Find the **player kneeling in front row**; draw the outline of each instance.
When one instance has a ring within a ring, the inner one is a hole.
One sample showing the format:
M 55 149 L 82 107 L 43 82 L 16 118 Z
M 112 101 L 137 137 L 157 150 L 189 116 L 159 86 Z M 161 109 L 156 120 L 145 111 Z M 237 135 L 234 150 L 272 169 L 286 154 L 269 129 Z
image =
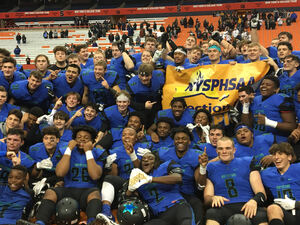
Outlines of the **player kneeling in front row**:
M 36 224 L 45 225 L 50 219 L 55 212 L 57 202 L 66 197 L 70 197 L 78 201 L 81 209 L 87 213 L 87 224 L 95 220 L 97 213 L 101 211 L 101 206 L 100 193 L 97 187 L 97 183 L 102 175 L 102 171 L 104 156 L 105 155 L 104 150 L 97 148 L 93 148 L 93 142 L 96 137 L 96 132 L 92 127 L 84 125 L 78 127 L 73 130 L 73 139 L 68 144 L 67 148 L 62 148 L 62 157 L 56 167 L 56 175 L 59 177 L 64 177 L 64 187 L 59 187 L 47 189 L 36 216 L 37 220 Z M 25 221 L 18 221 L 18 225 L 25 224 L 32 224 Z
M 193 225 L 195 224 L 191 207 L 181 195 L 178 186 L 182 181 L 182 171 L 179 165 L 172 161 L 168 161 L 160 165 L 159 164 L 159 157 L 151 152 L 149 152 L 143 155 L 141 163 L 141 169 L 136 168 L 132 170 L 130 177 L 127 196 L 135 195 L 133 193 L 137 190 L 142 199 L 148 204 L 154 216 L 154 218 L 144 224 L 146 225 Z M 99 213 L 98 220 L 103 222 L 103 224 L 107 225 L 111 224 L 105 215 Z

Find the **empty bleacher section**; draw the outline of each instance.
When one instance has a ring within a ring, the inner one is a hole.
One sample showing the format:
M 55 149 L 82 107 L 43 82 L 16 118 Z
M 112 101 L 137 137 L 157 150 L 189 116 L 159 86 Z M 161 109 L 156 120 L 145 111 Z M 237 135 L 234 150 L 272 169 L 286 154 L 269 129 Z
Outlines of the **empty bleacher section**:
M 107 8 L 116 8 L 120 7 L 123 2 L 123 0 L 109 0 L 111 1 L 103 0 L 99 0 L 97 6 L 97 8 L 101 8 L 99 9 L 104 8 L 104 9 Z

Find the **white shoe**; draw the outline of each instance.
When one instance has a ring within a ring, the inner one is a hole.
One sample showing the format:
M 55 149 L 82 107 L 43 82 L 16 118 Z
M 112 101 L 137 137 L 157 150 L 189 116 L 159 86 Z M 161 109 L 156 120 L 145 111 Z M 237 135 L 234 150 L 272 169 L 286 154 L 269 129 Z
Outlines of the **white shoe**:
M 97 213 L 96 220 L 96 221 L 102 224 L 103 225 L 119 225 L 112 220 L 108 218 L 105 214 L 99 213 L 98 215 Z

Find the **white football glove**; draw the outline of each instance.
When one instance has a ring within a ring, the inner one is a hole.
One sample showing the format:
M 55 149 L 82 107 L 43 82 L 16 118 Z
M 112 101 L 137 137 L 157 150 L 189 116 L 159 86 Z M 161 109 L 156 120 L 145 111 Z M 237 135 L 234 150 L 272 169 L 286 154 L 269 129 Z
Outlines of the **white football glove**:
M 44 115 L 38 118 L 37 121 L 38 124 L 45 123 L 49 124 L 51 127 L 53 124 L 53 115 L 51 114 L 49 115 Z
M 153 182 L 152 181 L 152 176 L 150 176 L 145 173 L 141 170 L 137 168 L 134 168 L 131 172 L 129 182 L 128 190 L 130 191 L 134 191 L 140 187 L 141 186 L 145 184 Z
M 107 169 L 111 167 L 112 163 L 116 160 L 117 156 L 117 154 L 115 153 L 110 155 L 106 158 L 106 161 L 105 168 L 107 168 Z
M 142 158 L 146 153 L 150 153 L 152 152 L 148 149 L 139 147 L 137 150 L 137 155 L 141 156 Z
M 152 58 L 152 62 L 154 62 L 154 63 L 158 61 L 159 58 L 160 60 L 163 50 L 156 50 Z
M 274 202 L 278 204 L 283 208 L 286 210 L 291 210 L 295 209 L 296 200 L 295 200 L 288 198 L 288 197 L 286 194 L 284 199 L 280 198 L 278 198 L 274 199 Z
M 195 125 L 191 123 L 189 123 L 185 126 L 190 130 L 188 131 L 192 132 L 194 128 L 198 126 L 199 125 Z
M 53 164 L 50 157 L 41 161 L 36 164 L 37 169 L 51 169 L 53 166 Z
M 43 179 L 35 183 L 31 183 L 35 186 L 33 186 L 33 190 L 35 194 L 35 196 L 38 196 L 40 194 L 42 190 L 47 184 L 46 182 L 47 178 L 43 178 Z
M 206 142 L 209 143 L 210 143 L 209 137 L 209 133 L 210 127 L 209 125 L 203 126 L 200 124 L 199 124 L 201 128 L 205 135 Z

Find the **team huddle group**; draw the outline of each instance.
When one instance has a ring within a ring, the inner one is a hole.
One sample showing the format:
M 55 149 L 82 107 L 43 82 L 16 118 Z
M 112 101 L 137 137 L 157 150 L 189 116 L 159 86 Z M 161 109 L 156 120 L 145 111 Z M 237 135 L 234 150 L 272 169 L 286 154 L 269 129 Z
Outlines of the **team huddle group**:
M 268 224 L 272 225 L 295 224 L 300 211 L 300 178 L 298 174 L 300 167 L 294 145 L 300 140 L 300 130 L 295 119 L 300 117 L 300 80 L 298 51 L 293 51 L 291 33 L 281 32 L 272 42 L 272 46 L 266 48 L 260 45 L 256 29 L 252 26 L 251 41 L 243 40 L 235 47 L 221 37 L 220 33 L 214 32 L 210 41 L 198 46 L 196 36 L 188 36 L 184 46 L 177 46 L 170 40 L 160 44 L 153 36 L 146 39 L 141 53 L 129 55 L 123 43 L 117 42 L 112 43 L 112 61 L 107 65 L 104 52 L 100 50 L 96 51 L 93 58 L 89 58 L 88 45 L 77 45 L 74 53 L 68 55 L 64 46 L 54 47 L 55 63 L 51 65 L 47 56 L 42 54 L 35 56 L 36 69 L 31 71 L 24 70 L 6 49 L 0 49 L 0 165 L 0 224 L 79 224 L 80 211 L 84 211 L 87 219 L 80 224 L 97 224 L 116 225 L 112 210 L 117 208 L 117 220 L 122 225 L 181 225 L 204 224 L 211 225 L 236 224 Z M 173 98 L 168 109 L 162 110 L 161 101 L 167 66 L 175 66 L 179 74 L 185 69 L 201 65 L 220 64 L 252 63 L 262 60 L 271 66 L 266 76 L 252 86 L 241 87 L 238 91 L 239 97 L 230 114 L 230 129 L 221 124 L 212 124 L 212 114 L 205 109 L 193 110 L 188 107 L 184 98 Z

